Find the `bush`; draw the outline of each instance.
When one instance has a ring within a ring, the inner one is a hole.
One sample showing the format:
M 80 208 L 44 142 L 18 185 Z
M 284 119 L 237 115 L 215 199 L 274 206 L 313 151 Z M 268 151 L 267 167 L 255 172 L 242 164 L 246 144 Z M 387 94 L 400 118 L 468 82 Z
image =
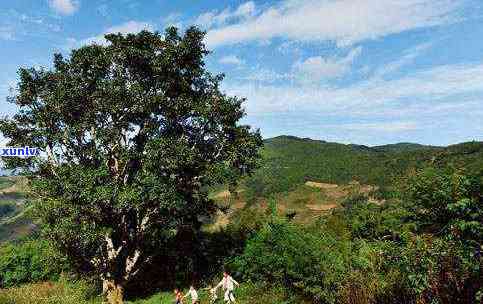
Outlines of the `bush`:
M 6 288 L 26 283 L 58 279 L 59 275 L 63 270 L 67 269 L 65 259 L 60 257 L 49 243 L 43 240 L 28 240 L 21 243 L 9 243 L 5 244 L 0 247 L 0 287 Z
M 342 204 L 344 208 L 334 214 L 338 216 L 341 216 L 350 229 L 353 239 L 379 240 L 383 239 L 392 240 L 397 240 L 415 230 L 414 224 L 408 222 L 408 218 L 413 214 L 396 201 L 392 201 L 381 206 L 368 202 L 368 197 L 358 194 L 357 195 L 348 197 Z
M 94 287 L 87 282 L 82 280 L 74 282 L 69 281 L 62 277 L 58 282 L 46 282 L 29 284 L 4 290 L 0 290 L 0 304 L 76 304 L 101 304 L 103 300 L 99 297 L 96 297 L 97 291 Z
M 16 202 L 6 201 L 0 201 L 0 218 L 7 216 L 11 214 L 16 210 L 15 203 Z
M 471 242 L 473 245 L 480 246 L 483 239 L 483 180 L 481 176 L 473 175 L 466 175 L 460 172 L 452 170 L 439 170 L 430 168 L 418 171 L 408 177 L 402 190 L 404 199 L 408 207 L 414 214 L 421 231 L 451 236 L 463 240 Z
M 478 290 L 482 288 L 481 283 L 481 256 L 465 244 L 442 238 L 436 238 L 429 235 L 415 237 L 403 246 L 395 246 L 384 252 L 385 267 L 389 269 L 396 269 L 400 272 L 399 278 L 401 289 L 405 290 L 407 294 L 411 294 L 414 301 L 421 303 L 477 303 L 476 299 Z
M 235 259 L 234 266 L 249 280 L 278 283 L 307 296 L 318 302 L 324 301 L 335 304 L 337 292 L 344 276 L 348 270 L 344 261 L 348 259 L 349 245 L 347 241 L 339 240 L 328 234 L 322 234 L 318 235 L 303 228 L 284 221 L 276 219 L 267 225 L 248 242 L 243 255 Z
M 450 169 L 425 168 L 411 173 L 404 181 L 399 194 L 381 206 L 368 202 L 367 196 L 353 195 L 343 202 L 343 207 L 324 217 L 314 227 L 303 227 L 277 219 L 272 220 L 250 238 L 244 251 L 233 263 L 246 279 L 256 282 L 270 282 L 277 286 L 284 286 L 290 291 L 308 297 L 315 303 L 346 303 L 350 304 L 387 303 L 416 303 L 420 304 L 479 303 L 483 297 L 481 244 L 483 227 L 482 180 L 480 175 L 469 175 Z

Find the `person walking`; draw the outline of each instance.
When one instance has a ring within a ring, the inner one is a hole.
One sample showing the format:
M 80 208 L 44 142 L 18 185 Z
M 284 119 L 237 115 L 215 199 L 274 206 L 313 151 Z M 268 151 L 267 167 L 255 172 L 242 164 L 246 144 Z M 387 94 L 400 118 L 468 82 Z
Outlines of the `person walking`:
M 215 288 L 222 287 L 225 292 L 224 295 L 224 299 L 225 303 L 235 303 L 235 299 L 233 291 L 234 291 L 234 285 L 239 286 L 239 283 L 232 278 L 227 272 L 223 272 L 223 278 L 220 282 Z
M 175 289 L 174 291 L 175 297 L 175 304 L 183 304 L 183 296 L 180 290 L 179 289 Z
M 193 285 L 190 285 L 190 288 L 188 292 L 183 298 L 190 296 L 192 304 L 198 304 L 198 294 L 196 290 Z

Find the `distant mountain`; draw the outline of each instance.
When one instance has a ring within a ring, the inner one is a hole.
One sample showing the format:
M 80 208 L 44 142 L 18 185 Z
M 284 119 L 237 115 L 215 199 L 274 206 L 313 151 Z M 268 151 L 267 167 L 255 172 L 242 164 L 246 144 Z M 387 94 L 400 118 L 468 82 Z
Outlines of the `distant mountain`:
M 446 166 L 450 165 L 472 171 L 478 171 L 483 170 L 483 142 L 472 142 L 443 147 L 428 146 L 410 143 L 402 143 L 372 147 L 361 145 L 335 143 L 292 136 L 280 136 L 264 140 L 264 146 L 261 153 L 263 157 L 262 165 L 245 183 L 249 190 L 253 192 L 255 196 L 268 196 L 272 194 L 291 190 L 308 180 L 331 183 L 342 184 L 355 180 L 365 184 L 377 185 L 384 188 L 390 187 L 396 178 L 403 175 L 411 168 L 420 168 L 426 166 Z
M 426 150 L 442 150 L 445 148 L 444 147 L 425 145 L 418 144 L 414 143 L 398 143 L 394 144 L 390 144 L 371 147 L 374 149 L 379 151 L 390 152 L 403 152 L 407 151 Z
M 437 146 L 425 145 L 414 143 L 401 142 L 401 143 L 390 144 L 375 146 L 370 146 L 354 144 L 348 144 L 346 145 L 338 143 L 330 143 L 326 141 L 322 140 L 316 140 L 309 138 L 301 138 L 294 136 L 286 135 L 276 136 L 278 137 L 269 138 L 264 140 L 265 143 L 270 144 L 277 142 L 286 142 L 293 141 L 311 143 L 329 144 L 340 145 L 348 146 L 355 150 L 364 151 L 372 151 L 376 152 L 380 151 L 387 152 L 403 152 L 421 150 L 430 150 L 439 151 L 444 150 L 445 147 Z

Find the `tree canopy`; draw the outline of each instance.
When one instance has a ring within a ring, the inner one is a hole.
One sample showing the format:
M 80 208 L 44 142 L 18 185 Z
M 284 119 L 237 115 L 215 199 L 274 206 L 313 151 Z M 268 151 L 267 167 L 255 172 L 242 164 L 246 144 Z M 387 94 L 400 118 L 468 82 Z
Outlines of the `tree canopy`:
M 53 69 L 20 68 L 19 75 L 18 93 L 9 99 L 18 106 L 17 114 L 0 120 L 0 130 L 9 141 L 7 145 L 39 147 L 44 153 L 40 158 L 10 158 L 5 161 L 9 168 L 22 168 L 32 181 L 33 192 L 38 196 L 37 208 L 46 235 L 53 240 L 79 270 L 97 272 L 103 280 L 111 302 L 121 300 L 123 288 L 167 241 L 183 229 L 200 229 L 202 216 L 211 216 L 216 207 L 208 198 L 205 187 L 225 180 L 233 184 L 241 175 L 250 173 L 257 166 L 258 150 L 262 143 L 260 133 L 238 122 L 244 115 L 242 98 L 228 96 L 219 89 L 224 75 L 213 75 L 205 69 L 204 59 L 208 52 L 203 42 L 204 33 L 192 26 L 182 35 L 174 28 L 168 28 L 164 35 L 143 31 L 137 34 L 108 34 L 105 45 L 92 44 L 73 50 L 68 58 L 54 54 Z

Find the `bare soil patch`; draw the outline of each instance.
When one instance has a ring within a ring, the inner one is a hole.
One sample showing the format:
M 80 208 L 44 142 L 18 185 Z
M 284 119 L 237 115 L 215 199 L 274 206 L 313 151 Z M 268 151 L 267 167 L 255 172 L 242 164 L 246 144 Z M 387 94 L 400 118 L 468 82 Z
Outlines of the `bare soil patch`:
M 306 207 L 311 210 L 314 211 L 327 211 L 335 208 L 339 205 L 335 204 L 322 204 L 324 205 L 316 204 L 307 204 Z
M 324 183 L 320 183 L 311 181 L 307 181 L 305 184 L 306 186 L 318 188 L 325 189 L 333 189 L 338 187 L 338 185 L 336 184 Z

